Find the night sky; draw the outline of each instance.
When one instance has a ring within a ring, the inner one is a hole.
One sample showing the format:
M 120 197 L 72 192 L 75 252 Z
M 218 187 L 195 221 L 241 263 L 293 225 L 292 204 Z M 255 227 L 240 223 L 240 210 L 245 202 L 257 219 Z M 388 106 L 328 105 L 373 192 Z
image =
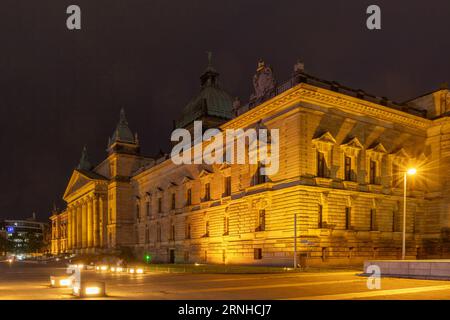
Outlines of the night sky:
M 258 58 L 262 58 L 272 66 L 279 82 L 288 78 L 297 59 L 304 60 L 307 73 L 398 101 L 402 101 L 436 89 L 442 83 L 450 80 L 450 4 L 449 0 L 409 1 L 327 1 L 203 0 L 115 0 L 57 1 L 3 0 L 0 4 L 0 148 L 0 218 L 25 218 L 34 211 L 41 220 L 47 220 L 54 202 L 61 208 L 65 205 L 61 198 L 71 174 L 79 159 L 83 145 L 87 145 L 91 163 L 96 164 L 105 158 L 107 141 L 118 121 L 120 107 L 124 106 L 131 129 L 138 132 L 143 152 L 152 156 L 162 148 L 168 151 L 173 122 L 189 99 L 199 91 L 199 77 L 207 64 L 206 51 L 213 51 L 213 64 L 220 73 L 222 86 L 233 96 L 239 96 L 244 103 L 252 91 L 252 79 Z M 82 31 L 69 31 L 66 27 L 66 7 L 71 4 L 80 5 L 82 12 Z M 382 9 L 382 31 L 369 31 L 366 27 L 366 7 L 377 3 Z

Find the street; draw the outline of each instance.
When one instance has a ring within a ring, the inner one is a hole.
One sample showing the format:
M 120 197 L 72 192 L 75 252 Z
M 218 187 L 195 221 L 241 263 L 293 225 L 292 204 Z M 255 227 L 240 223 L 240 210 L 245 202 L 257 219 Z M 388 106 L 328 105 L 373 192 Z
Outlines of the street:
M 381 290 L 369 290 L 366 285 L 367 279 L 356 274 L 361 270 L 347 271 L 312 272 L 277 274 L 204 274 L 151 272 L 139 275 L 103 273 L 92 271 L 82 271 L 82 280 L 95 280 L 106 281 L 107 295 L 106 299 L 164 299 L 175 300 L 188 299 L 203 300 L 226 299 L 234 300 L 245 299 L 312 299 L 316 300 L 357 299 L 450 299 L 450 282 L 446 281 L 406 279 L 381 278 Z M 49 288 L 49 275 L 65 275 L 65 268 L 50 267 L 23 263 L 0 263 L 0 299 L 79 299 L 72 296 L 70 288 Z

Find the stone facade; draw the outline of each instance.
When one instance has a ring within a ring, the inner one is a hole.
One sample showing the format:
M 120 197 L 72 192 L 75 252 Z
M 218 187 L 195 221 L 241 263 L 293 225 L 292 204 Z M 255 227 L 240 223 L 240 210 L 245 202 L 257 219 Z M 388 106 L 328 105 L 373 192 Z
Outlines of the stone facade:
M 436 258 L 449 256 L 450 198 L 450 127 L 448 89 L 443 89 L 402 104 L 396 104 L 384 98 L 376 97 L 307 75 L 302 68 L 297 67 L 292 79 L 275 88 L 263 90 L 264 83 L 273 84 L 271 79 L 257 82 L 263 96 L 254 95 L 248 105 L 232 104 L 236 115 L 233 119 L 224 119 L 219 126 L 221 130 L 263 126 L 269 129 L 279 129 L 279 171 L 263 180 L 258 173 L 258 165 L 218 164 L 175 165 L 167 155 L 152 159 L 139 155 L 137 138 L 131 142 L 115 141 L 121 148 L 111 148 L 107 159 L 95 168 L 79 168 L 74 171 L 64 197 L 68 204 L 65 212 L 52 218 L 55 227 L 67 216 L 67 246 L 52 245 L 52 251 L 94 252 L 131 247 L 139 258 L 149 254 L 153 262 L 292 265 L 294 250 L 294 219 L 296 215 L 298 262 L 303 265 L 344 265 L 360 263 L 365 259 L 400 258 L 403 223 L 403 174 L 408 167 L 415 166 L 419 173 L 408 180 L 406 219 L 406 258 Z

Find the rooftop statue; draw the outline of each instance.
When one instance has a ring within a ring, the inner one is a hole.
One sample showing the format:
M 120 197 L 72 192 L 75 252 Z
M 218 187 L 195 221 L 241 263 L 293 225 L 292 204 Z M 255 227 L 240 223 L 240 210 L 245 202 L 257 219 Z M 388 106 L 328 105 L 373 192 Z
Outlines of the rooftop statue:
M 259 100 L 269 95 L 274 91 L 276 84 L 272 68 L 268 65 L 266 65 L 264 61 L 260 60 L 258 64 L 256 73 L 253 78 L 254 93 L 251 95 L 250 100 Z

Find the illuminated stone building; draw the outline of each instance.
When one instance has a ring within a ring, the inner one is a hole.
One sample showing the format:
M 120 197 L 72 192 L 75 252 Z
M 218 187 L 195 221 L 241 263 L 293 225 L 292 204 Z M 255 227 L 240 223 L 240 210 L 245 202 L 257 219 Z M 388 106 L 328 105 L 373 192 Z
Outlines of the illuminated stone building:
M 175 165 L 167 155 L 152 159 L 141 155 L 137 137 L 131 133 L 122 110 L 119 123 L 108 145 L 108 157 L 96 167 L 90 166 L 85 150 L 78 167 L 73 173 L 64 195 L 68 207 L 62 214 L 52 216 L 52 221 L 67 221 L 67 246 L 54 246 L 54 252 L 101 252 L 118 250 L 124 247 L 132 248 L 139 258 L 149 253 L 153 262 L 292 265 L 294 250 L 294 216 L 297 216 L 297 236 L 298 260 L 301 265 L 354 264 L 370 258 L 400 258 L 403 223 L 403 174 L 410 165 L 416 167 L 419 173 L 408 182 L 406 225 L 407 258 L 447 258 L 450 204 L 450 92 L 444 88 L 404 103 L 398 103 L 332 82 L 319 79 L 306 73 L 301 63 L 296 63 L 290 80 L 277 85 L 270 67 L 261 62 L 253 79 L 254 91 L 246 105 L 232 99 L 219 85 L 218 74 L 210 64 L 201 77 L 201 90 L 182 111 L 174 125 L 191 129 L 194 120 L 202 120 L 206 127 L 216 127 L 222 129 L 262 127 L 279 130 L 279 171 L 267 177 L 260 175 L 256 164 Z

